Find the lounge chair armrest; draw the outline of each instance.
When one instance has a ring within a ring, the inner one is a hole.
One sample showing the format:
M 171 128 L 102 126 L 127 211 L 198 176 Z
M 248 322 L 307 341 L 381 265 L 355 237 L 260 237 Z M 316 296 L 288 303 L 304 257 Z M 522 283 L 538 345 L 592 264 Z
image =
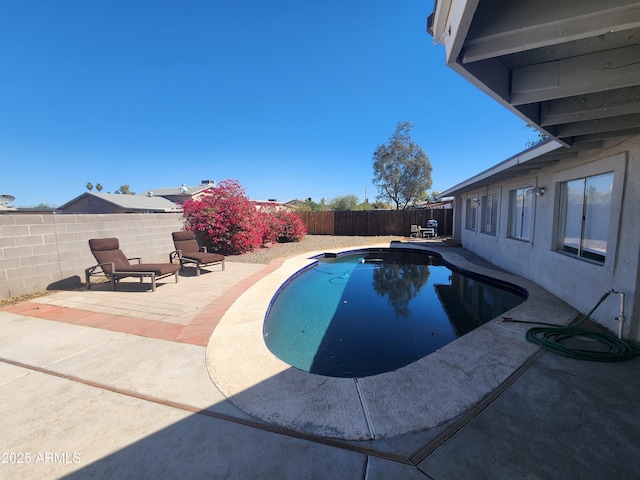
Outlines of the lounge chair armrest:
M 142 258 L 140 257 L 132 257 L 127 259 L 130 261 L 133 260 L 137 260 L 137 263 L 142 263 Z
M 174 260 L 172 259 L 177 259 L 181 260 L 182 258 L 182 251 L 180 250 L 175 250 L 170 253 L 170 261 Z
M 203 252 L 207 253 L 207 247 L 205 246 L 201 246 L 200 249 L 201 252 Z

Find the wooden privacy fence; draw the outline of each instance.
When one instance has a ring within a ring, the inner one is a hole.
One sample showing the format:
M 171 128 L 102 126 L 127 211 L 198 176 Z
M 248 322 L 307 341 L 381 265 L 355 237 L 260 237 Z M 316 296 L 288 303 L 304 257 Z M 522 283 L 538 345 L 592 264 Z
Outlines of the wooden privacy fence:
M 440 236 L 452 236 L 453 209 L 412 209 L 410 210 L 385 210 L 349 211 L 297 212 L 306 226 L 308 234 L 317 235 L 321 234 L 341 236 L 360 235 L 365 236 L 388 235 L 409 236 L 411 225 L 416 224 L 425 227 L 428 220 L 433 219 L 438 220 L 438 232 Z

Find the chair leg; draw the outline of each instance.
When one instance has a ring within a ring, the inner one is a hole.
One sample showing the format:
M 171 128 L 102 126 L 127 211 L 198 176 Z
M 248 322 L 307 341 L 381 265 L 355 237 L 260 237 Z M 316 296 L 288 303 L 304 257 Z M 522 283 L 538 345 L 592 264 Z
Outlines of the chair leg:
M 155 292 L 156 290 L 156 286 L 155 273 L 153 272 L 152 271 L 150 279 L 151 277 L 152 291 Z M 141 276 L 141 282 L 142 280 L 143 276 L 142 278 Z
M 198 260 L 196 263 L 196 276 L 200 276 L 200 263 Z
M 175 283 L 178 283 L 179 279 L 178 271 L 176 271 L 175 274 Z

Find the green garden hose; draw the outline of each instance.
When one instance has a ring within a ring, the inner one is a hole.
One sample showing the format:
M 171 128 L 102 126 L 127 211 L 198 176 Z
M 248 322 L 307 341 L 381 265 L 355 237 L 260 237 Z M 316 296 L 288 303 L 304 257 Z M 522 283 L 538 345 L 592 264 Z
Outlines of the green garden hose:
M 587 320 L 612 291 L 606 292 L 588 314 L 574 324 L 567 326 L 556 325 L 542 322 L 534 322 L 522 321 L 504 318 L 504 321 L 542 325 L 545 327 L 535 327 L 528 330 L 525 337 L 527 341 L 538 345 L 557 354 L 576 359 L 595 361 L 605 361 L 612 362 L 629 360 L 640 354 L 640 346 L 632 342 L 619 338 L 612 334 L 604 332 L 596 332 L 577 327 Z M 597 341 L 608 346 L 609 351 L 594 351 L 570 346 L 561 341 L 577 336 Z

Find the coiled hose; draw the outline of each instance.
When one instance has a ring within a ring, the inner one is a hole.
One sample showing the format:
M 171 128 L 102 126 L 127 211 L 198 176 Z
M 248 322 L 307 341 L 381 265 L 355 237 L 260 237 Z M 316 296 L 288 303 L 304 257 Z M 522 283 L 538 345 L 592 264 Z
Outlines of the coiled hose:
M 572 358 L 584 360 L 613 362 L 629 360 L 640 354 L 640 346 L 636 343 L 619 338 L 612 334 L 604 332 L 596 332 L 577 327 L 589 318 L 600 305 L 613 291 L 606 292 L 589 313 L 572 325 L 564 326 L 540 322 L 522 321 L 504 318 L 504 321 L 510 321 L 518 323 L 545 325 L 544 327 L 533 327 L 527 331 L 525 337 L 527 341 L 538 345 L 557 354 Z M 578 336 L 597 341 L 608 346 L 609 351 L 595 351 L 574 347 L 561 342 L 566 339 Z

